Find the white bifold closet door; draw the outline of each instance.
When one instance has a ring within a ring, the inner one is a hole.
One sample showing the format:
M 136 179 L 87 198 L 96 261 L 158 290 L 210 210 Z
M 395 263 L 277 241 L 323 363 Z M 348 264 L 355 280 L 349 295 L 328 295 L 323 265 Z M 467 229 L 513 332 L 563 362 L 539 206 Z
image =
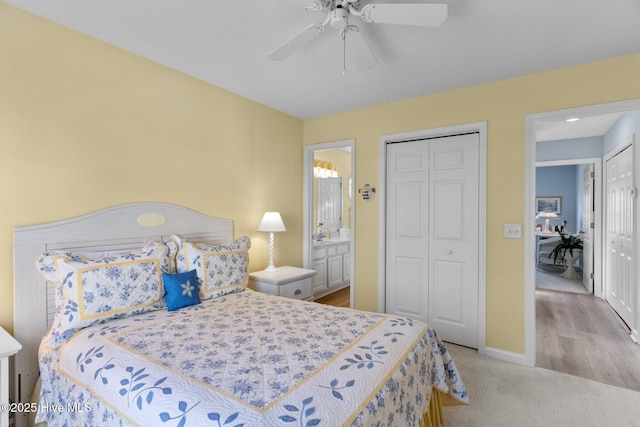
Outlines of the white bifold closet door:
M 387 144 L 386 281 L 386 312 L 430 323 L 443 340 L 475 348 L 478 346 L 478 329 L 479 207 L 479 135 L 474 133 L 406 142 Z

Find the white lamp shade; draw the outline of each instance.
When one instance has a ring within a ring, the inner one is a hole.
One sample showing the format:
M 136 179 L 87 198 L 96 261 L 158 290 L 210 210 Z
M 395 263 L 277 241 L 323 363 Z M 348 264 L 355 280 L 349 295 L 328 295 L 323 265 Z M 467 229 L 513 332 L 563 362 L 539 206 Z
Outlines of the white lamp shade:
M 556 213 L 552 212 L 540 212 L 540 213 L 536 215 L 536 219 L 545 218 L 557 218 L 558 216 Z
M 558 218 L 557 214 L 553 212 L 540 212 L 537 216 L 536 214 L 536 219 L 539 219 L 544 218 L 545 220 L 545 225 L 543 233 L 548 234 L 548 233 L 552 233 L 552 228 L 549 220 L 552 218 Z
M 285 226 L 279 212 L 265 212 L 261 222 L 258 228 L 258 231 L 269 232 L 279 232 L 286 231 Z

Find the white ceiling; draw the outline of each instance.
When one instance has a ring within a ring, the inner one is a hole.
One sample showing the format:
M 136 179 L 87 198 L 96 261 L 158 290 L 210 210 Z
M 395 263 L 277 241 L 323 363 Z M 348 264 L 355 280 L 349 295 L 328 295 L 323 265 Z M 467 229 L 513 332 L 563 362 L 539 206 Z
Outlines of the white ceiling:
M 537 142 L 544 141 L 550 141 L 589 137 L 602 136 L 613 126 L 623 113 L 610 113 L 594 116 L 580 117 L 579 121 L 566 122 L 566 120 L 552 121 L 537 121 L 535 132 Z
M 342 42 L 336 30 L 329 27 L 303 50 L 280 62 L 271 61 L 267 55 L 299 30 L 324 18 L 322 13 L 304 10 L 313 0 L 190 0 L 178 2 L 174 0 L 1 0 L 25 10 L 297 117 L 304 119 L 542 71 L 640 52 L 640 0 L 445 0 L 449 7 L 449 17 L 440 28 L 357 23 L 379 61 L 375 69 L 360 74 L 347 65 L 347 74 L 343 76 Z M 402 0 L 407 3 L 420 1 Z

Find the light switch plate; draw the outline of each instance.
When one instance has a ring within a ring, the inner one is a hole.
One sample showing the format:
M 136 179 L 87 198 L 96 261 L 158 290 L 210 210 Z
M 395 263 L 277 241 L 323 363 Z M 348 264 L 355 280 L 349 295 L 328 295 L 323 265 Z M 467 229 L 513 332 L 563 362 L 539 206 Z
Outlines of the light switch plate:
M 504 224 L 504 238 L 513 239 L 521 239 L 522 237 L 522 224 Z

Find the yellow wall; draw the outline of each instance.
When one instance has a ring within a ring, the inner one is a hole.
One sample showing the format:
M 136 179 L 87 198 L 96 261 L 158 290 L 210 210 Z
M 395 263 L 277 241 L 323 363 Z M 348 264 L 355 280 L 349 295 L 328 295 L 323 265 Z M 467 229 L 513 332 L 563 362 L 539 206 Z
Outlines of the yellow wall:
M 367 183 L 378 187 L 379 139 L 381 135 L 488 120 L 487 271 L 487 346 L 524 354 L 524 240 L 504 240 L 503 223 L 524 223 L 524 117 L 528 114 L 640 97 L 640 54 L 578 66 L 302 121 L 26 13 L 0 2 L 0 181 L 2 210 L 0 221 L 0 324 L 11 331 L 13 312 L 12 243 L 13 227 L 57 220 L 122 203 L 138 201 L 162 201 L 183 205 L 210 215 L 235 219 L 235 235 L 248 234 L 252 239 L 251 270 L 262 269 L 268 262 L 268 237 L 255 231 L 264 210 L 280 210 L 288 231 L 277 235 L 276 264 L 301 263 L 302 193 L 302 145 L 356 138 L 356 173 L 354 189 Z M 356 197 L 355 276 L 357 309 L 377 310 L 378 198 L 366 203 Z
M 302 121 L 60 26 L 0 2 L 0 204 L 0 324 L 11 331 L 13 323 L 13 229 L 17 226 L 54 221 L 127 202 L 156 201 L 179 204 L 209 215 L 234 219 L 234 235 L 248 235 L 253 239 L 250 270 L 262 270 L 268 263 L 268 234 L 255 231 L 265 210 L 279 210 L 289 231 L 278 234 L 275 259 L 278 264 L 301 264 L 302 166 Z
M 503 223 L 524 223 L 524 189 L 525 169 L 524 160 L 525 116 L 529 114 L 630 99 L 640 98 L 640 54 L 628 56 L 451 91 L 308 120 L 304 121 L 304 145 L 356 138 L 356 188 L 368 183 L 375 187 L 379 185 L 379 137 L 384 135 L 482 121 L 488 121 L 487 196 L 487 346 L 524 354 L 524 240 L 503 239 Z M 378 198 L 368 202 L 356 198 L 355 283 L 356 308 L 377 311 L 377 266 L 378 246 Z

